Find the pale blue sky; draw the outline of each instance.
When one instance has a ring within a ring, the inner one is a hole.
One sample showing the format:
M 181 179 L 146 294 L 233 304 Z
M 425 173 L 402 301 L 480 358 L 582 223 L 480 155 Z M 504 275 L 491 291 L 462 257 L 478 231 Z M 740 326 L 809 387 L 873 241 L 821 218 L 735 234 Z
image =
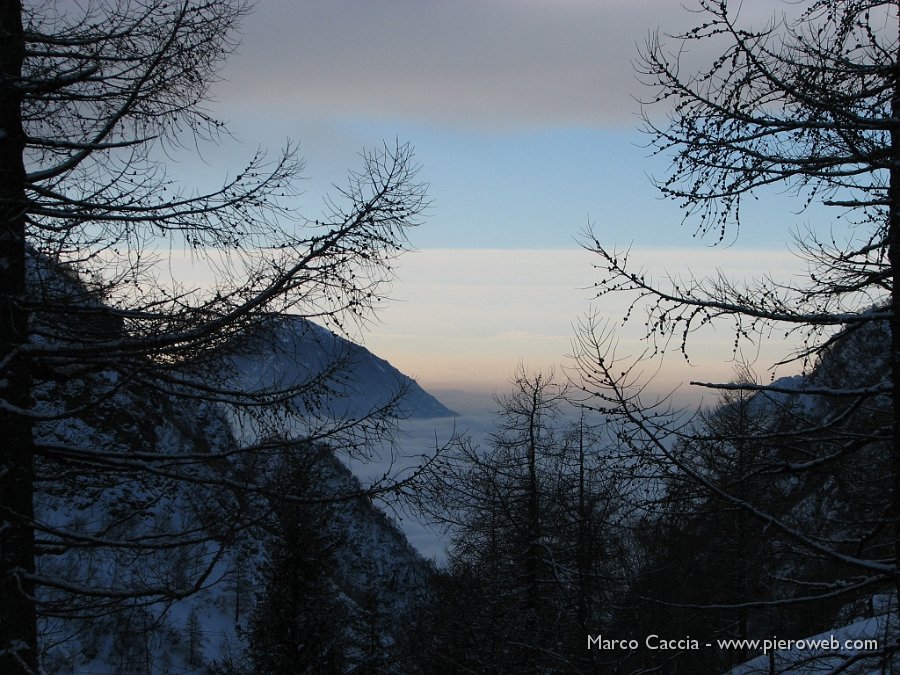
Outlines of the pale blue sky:
M 214 112 L 228 123 L 238 141 L 205 151 L 206 165 L 187 157 L 179 169 L 197 179 L 219 175 L 222 165 L 234 169 L 260 145 L 276 150 L 288 137 L 298 142 L 307 160 L 306 212 L 314 216 L 327 185 L 341 182 L 362 149 L 397 140 L 412 143 L 433 203 L 422 228 L 411 233 L 411 244 L 421 251 L 401 262 L 394 299 L 362 338 L 366 345 L 431 388 L 503 389 L 520 358 L 534 369 L 564 363 L 574 322 L 590 308 L 591 260 L 574 241 L 590 219 L 609 245 L 629 246 L 657 269 L 711 269 L 717 262 L 748 276 L 765 264 L 786 275 L 788 228 L 809 219 L 790 215 L 787 200 L 772 197 L 754 206 L 749 225 L 728 250 L 712 249 L 692 237 L 674 204 L 660 201 L 646 174 L 664 172 L 665 161 L 649 158 L 639 126 L 637 97 L 645 96 L 631 65 L 649 31 L 659 26 L 671 31 L 692 25 L 697 18 L 670 0 L 260 0 L 243 26 L 243 45 L 229 60 L 214 91 Z M 760 22 L 783 5 L 776 0 L 754 0 L 741 10 L 749 21 Z M 732 367 L 708 357 L 709 367 L 722 374 Z M 613 317 L 622 307 L 612 302 L 598 308 Z M 686 58 L 702 63 L 706 54 L 692 53 Z

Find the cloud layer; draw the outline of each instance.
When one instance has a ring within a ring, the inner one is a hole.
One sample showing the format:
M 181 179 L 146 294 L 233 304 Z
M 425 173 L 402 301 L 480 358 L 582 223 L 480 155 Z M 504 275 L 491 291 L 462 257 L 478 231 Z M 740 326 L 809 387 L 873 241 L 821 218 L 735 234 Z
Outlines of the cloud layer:
M 398 282 L 380 316 L 382 323 L 365 338 L 366 346 L 421 382 L 428 389 L 454 388 L 502 391 L 519 362 L 532 369 L 564 368 L 572 351 L 573 325 L 591 310 L 610 321 L 620 346 L 619 356 L 638 354 L 647 347 L 641 340 L 644 328 L 640 311 L 625 326 L 620 325 L 630 298 L 620 294 L 594 300 L 591 288 L 604 271 L 593 269 L 594 255 L 580 249 L 505 250 L 501 249 L 434 249 L 408 254 L 401 259 Z M 785 248 L 759 249 L 724 249 L 700 247 L 676 249 L 644 249 L 631 251 L 632 262 L 663 283 L 666 275 L 705 277 L 722 270 L 736 281 L 748 280 L 766 273 L 779 280 L 788 280 L 801 263 Z M 655 387 L 666 390 L 690 379 L 730 380 L 733 368 L 731 342 L 712 330 L 693 335 L 690 347 L 692 365 L 687 365 L 681 355 L 674 352 Z M 771 363 L 784 356 L 791 346 L 776 340 L 764 346 L 760 353 L 744 353 L 751 360 L 758 357 L 757 365 L 763 375 Z M 760 261 L 766 261 L 766 269 L 760 269 Z
M 287 105 L 317 114 L 392 118 L 459 126 L 506 128 L 512 127 L 632 125 L 639 107 L 633 97 L 642 93 L 631 65 L 649 32 L 659 27 L 670 33 L 694 24 L 698 17 L 673 0 L 402 0 L 269 0 L 259 3 L 244 25 L 244 45 L 225 73 L 234 86 L 227 88 L 226 98 L 237 96 L 267 105 Z M 777 0 L 754 0 L 752 11 L 757 20 L 771 16 Z

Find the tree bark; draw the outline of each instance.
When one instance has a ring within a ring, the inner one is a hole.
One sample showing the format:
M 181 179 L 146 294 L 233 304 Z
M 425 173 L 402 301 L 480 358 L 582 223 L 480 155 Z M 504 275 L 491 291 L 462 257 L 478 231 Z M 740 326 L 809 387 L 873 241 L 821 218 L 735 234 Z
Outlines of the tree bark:
M 900 424 L 900 397 L 897 392 L 900 379 L 900 296 L 894 286 L 900 266 L 900 51 L 895 56 L 891 113 L 890 151 L 889 158 L 890 164 L 888 194 L 888 255 L 891 282 L 890 351 L 892 414 L 891 454 L 893 477 L 892 509 L 894 556 L 894 589 L 900 601 Z
M 23 155 L 25 144 L 21 115 L 21 80 L 25 51 L 21 3 L 17 0 L 0 0 L 0 359 L 4 365 L 0 382 L 0 528 L 0 673 L 38 672 L 36 615 L 33 584 L 28 578 L 34 571 L 33 500 L 34 450 L 30 418 L 18 411 L 30 408 L 31 382 L 29 366 L 20 355 L 20 347 L 28 341 L 28 316 L 23 303 L 26 287 L 25 250 L 25 172 Z

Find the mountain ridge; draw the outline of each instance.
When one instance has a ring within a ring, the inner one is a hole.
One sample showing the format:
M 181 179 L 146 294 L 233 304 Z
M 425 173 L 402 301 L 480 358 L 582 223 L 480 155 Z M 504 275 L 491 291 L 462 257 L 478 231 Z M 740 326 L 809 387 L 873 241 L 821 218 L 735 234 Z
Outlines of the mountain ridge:
M 459 416 L 425 390 L 411 377 L 403 373 L 388 361 L 374 354 L 365 347 L 340 336 L 326 328 L 302 317 L 289 315 L 274 316 L 265 328 L 248 337 L 235 349 L 231 360 L 241 384 L 251 391 L 260 391 L 294 387 L 320 378 L 333 397 L 330 412 L 331 417 L 361 419 L 371 411 L 397 399 L 396 413 L 400 418 L 423 419 L 454 417 Z

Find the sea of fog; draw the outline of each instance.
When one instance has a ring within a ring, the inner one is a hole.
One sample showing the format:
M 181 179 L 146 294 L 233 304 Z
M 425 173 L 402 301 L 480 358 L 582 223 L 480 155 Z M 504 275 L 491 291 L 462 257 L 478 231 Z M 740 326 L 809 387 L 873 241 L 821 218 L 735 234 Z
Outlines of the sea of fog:
M 367 460 L 346 460 L 351 469 L 364 484 L 370 484 L 386 474 L 403 478 L 457 434 L 466 435 L 479 444 L 485 444 L 490 434 L 495 430 L 498 405 L 490 393 L 454 390 L 438 390 L 432 392 L 445 406 L 458 413 L 457 417 L 406 420 L 401 423 L 401 429 L 393 449 L 382 449 L 380 456 Z M 424 556 L 440 564 L 444 561 L 447 531 L 431 523 L 413 508 L 401 500 L 389 499 L 379 505 L 397 522 L 413 546 Z

